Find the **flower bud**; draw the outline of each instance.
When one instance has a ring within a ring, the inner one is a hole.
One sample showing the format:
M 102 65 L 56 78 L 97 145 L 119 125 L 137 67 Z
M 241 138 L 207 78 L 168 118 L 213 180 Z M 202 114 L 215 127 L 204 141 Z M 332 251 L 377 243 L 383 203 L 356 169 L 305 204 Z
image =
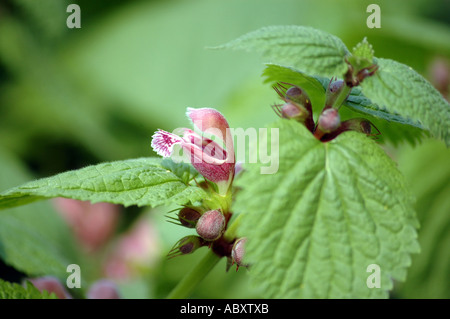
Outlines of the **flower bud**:
M 206 212 L 202 215 L 198 221 L 196 226 L 196 230 L 200 237 L 207 241 L 213 241 L 221 237 L 225 229 L 225 223 L 226 223 L 224 215 L 220 211 L 216 210 L 212 210 Z
M 273 87 L 281 99 L 286 102 L 284 105 L 274 105 L 273 108 L 276 113 L 281 117 L 295 120 L 302 123 L 311 131 L 314 127 L 314 123 L 312 115 L 312 107 L 310 99 L 306 92 L 299 87 L 285 82 L 282 82 Z M 284 85 L 290 85 L 291 87 L 287 89 Z
M 327 133 L 333 132 L 334 131 L 339 127 L 341 123 L 339 114 L 337 109 L 331 108 L 327 108 L 329 109 L 324 110 L 320 116 L 318 120 L 318 126 L 322 132 Z
M 379 130 L 368 120 L 363 118 L 353 118 L 355 119 L 350 119 L 343 122 L 342 123 L 342 132 L 351 130 L 354 131 L 366 134 L 367 135 L 376 135 L 380 134 Z M 375 133 L 374 134 L 373 129 L 375 129 Z
M 281 107 L 281 111 L 282 117 L 290 119 L 296 119 L 294 120 L 304 121 L 304 120 L 308 115 L 308 111 L 302 106 L 291 102 L 287 102 Z
M 181 209 L 178 214 L 178 218 L 182 226 L 184 226 L 188 228 L 194 228 L 196 225 L 198 220 L 201 216 L 201 213 L 189 207 L 184 207 L 186 208 Z
M 353 131 L 365 134 L 371 136 L 375 136 L 381 134 L 379 130 L 368 120 L 363 118 L 354 118 L 342 122 L 338 129 L 328 134 L 325 134 L 321 139 L 321 141 L 326 142 L 331 140 L 335 138 L 342 133 L 348 131 Z
M 343 80 L 339 80 L 333 81 L 333 79 L 332 79 L 329 84 L 327 88 L 326 95 L 326 100 L 325 105 L 329 107 L 332 107 L 340 93 L 341 93 L 345 85 L 345 83 Z
M 231 254 L 232 262 L 237 264 L 238 267 L 241 266 L 247 267 L 248 265 L 243 263 L 243 261 L 245 253 L 245 244 L 247 240 L 246 236 L 237 240 L 236 241 L 233 246 Z
M 311 103 L 309 97 L 305 91 L 300 88 L 296 86 L 292 86 L 287 90 L 285 94 L 285 98 L 286 100 L 294 102 L 294 103 L 302 106 L 309 111 L 311 111 Z
M 168 255 L 169 259 L 177 256 L 189 254 L 193 253 L 196 249 L 205 245 L 205 241 L 201 238 L 197 236 L 193 235 L 192 235 L 181 238 L 178 242 L 177 242 L 171 250 Z

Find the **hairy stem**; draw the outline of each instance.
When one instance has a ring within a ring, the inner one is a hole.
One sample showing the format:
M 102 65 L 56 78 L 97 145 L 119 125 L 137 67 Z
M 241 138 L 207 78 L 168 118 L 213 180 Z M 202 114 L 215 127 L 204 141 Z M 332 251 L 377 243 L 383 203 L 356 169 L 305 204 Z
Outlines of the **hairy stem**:
M 339 109 L 345 101 L 349 95 L 351 91 L 352 88 L 350 86 L 346 85 L 345 85 L 340 93 L 333 104 L 332 107 L 338 110 L 340 110 Z
M 243 215 L 244 214 L 239 214 L 228 227 L 224 234 L 224 238 L 229 241 L 230 241 L 236 238 L 237 236 L 236 232 L 238 227 L 239 227 L 240 222 Z
M 213 268 L 217 264 L 221 257 L 217 255 L 210 249 L 208 252 L 198 264 L 189 272 L 186 275 L 170 293 L 167 297 L 167 299 L 181 299 L 188 298 L 194 289 Z

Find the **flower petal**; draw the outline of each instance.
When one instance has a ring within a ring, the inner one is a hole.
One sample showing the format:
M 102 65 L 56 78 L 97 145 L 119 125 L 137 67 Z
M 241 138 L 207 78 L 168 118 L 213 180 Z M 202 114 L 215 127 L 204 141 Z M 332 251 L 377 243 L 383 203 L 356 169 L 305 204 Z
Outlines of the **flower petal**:
M 159 155 L 165 157 L 170 157 L 173 151 L 174 144 L 180 144 L 183 142 L 182 138 L 174 134 L 158 129 L 158 131 L 152 136 L 152 140 L 151 145 L 154 151 Z
M 222 141 L 226 141 L 227 133 L 228 135 L 227 129 L 229 129 L 228 123 L 223 115 L 218 111 L 214 109 L 210 108 L 197 108 L 199 109 L 191 108 L 187 108 L 186 114 L 190 118 L 192 122 L 197 128 L 203 132 L 214 129 L 220 130 L 222 136 L 218 136 Z

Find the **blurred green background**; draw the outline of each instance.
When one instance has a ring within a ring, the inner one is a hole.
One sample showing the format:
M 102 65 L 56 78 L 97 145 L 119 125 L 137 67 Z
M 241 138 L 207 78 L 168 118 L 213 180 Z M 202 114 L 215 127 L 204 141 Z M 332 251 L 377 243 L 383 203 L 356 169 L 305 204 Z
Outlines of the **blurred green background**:
M 304 1 L 257 0 L 237 1 L 190 0 L 118 1 L 9 0 L 0 2 L 0 191 L 25 181 L 100 162 L 155 155 L 150 148 L 150 137 L 158 127 L 169 131 L 189 124 L 184 115 L 186 107 L 214 107 L 223 112 L 232 127 L 263 127 L 277 118 L 269 106 L 278 100 L 270 87 L 262 83 L 263 60 L 258 55 L 239 52 L 209 50 L 205 48 L 227 42 L 245 33 L 267 25 L 309 25 L 339 36 L 350 49 L 365 36 L 374 47 L 376 56 L 394 59 L 411 66 L 428 79 L 448 98 L 450 63 L 450 2 L 446 0 L 375 1 L 369 0 L 338 1 L 328 0 Z M 165 222 L 164 214 L 171 209 L 146 210 L 121 208 L 119 223 L 108 243 L 94 254 L 84 252 L 53 204 L 49 201 L 0 212 L 0 278 L 16 282 L 27 276 L 55 275 L 64 281 L 67 274 L 62 266 L 71 263 L 82 264 L 84 287 L 104 276 L 100 268 L 113 244 L 141 215 L 152 225 L 158 244 L 150 262 L 145 262 L 131 279 L 117 280 L 123 297 L 144 298 L 163 298 L 205 251 L 169 260 L 164 257 L 172 246 L 185 232 L 178 227 Z M 416 208 L 422 225 L 419 231 L 422 253 L 412 258 L 412 266 L 406 283 L 396 285 L 392 298 L 450 298 L 450 153 L 442 142 L 425 139 L 415 147 L 407 143 L 383 145 L 406 175 L 417 198 Z M 194 294 L 193 298 L 251 298 L 261 296 L 248 283 L 246 270 L 226 272 L 223 260 L 205 279 Z M 381 29 L 370 29 L 366 27 L 367 7 L 372 2 L 381 6 Z M 66 8 L 71 2 L 81 6 L 81 29 L 68 29 Z M 73 295 L 81 296 L 85 289 Z

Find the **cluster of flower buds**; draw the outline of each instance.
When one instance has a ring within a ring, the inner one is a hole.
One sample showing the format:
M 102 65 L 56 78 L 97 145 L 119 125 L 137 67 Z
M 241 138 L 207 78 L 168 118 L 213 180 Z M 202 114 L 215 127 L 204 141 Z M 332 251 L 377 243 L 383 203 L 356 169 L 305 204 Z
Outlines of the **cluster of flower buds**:
M 233 141 L 228 123 L 222 114 L 215 109 L 207 108 L 196 109 L 188 108 L 187 114 L 197 131 L 185 128 L 179 129 L 177 134 L 159 130 L 154 134 L 151 145 L 156 153 L 164 157 L 170 157 L 175 161 L 182 160 L 191 163 L 196 170 L 204 177 L 204 181 L 196 182 L 197 186 L 205 190 L 207 197 L 200 203 L 193 203 L 193 205 L 187 205 L 178 211 L 176 217 L 168 217 L 172 223 L 189 228 L 195 228 L 197 234 L 181 238 L 174 246 L 168 254 L 169 258 L 192 253 L 200 247 L 208 246 L 218 255 L 231 258 L 232 250 L 235 239 L 225 238 L 224 234 L 231 215 L 229 208 L 231 204 L 231 185 L 234 177 L 241 167 L 235 163 L 235 157 Z M 287 101 L 297 105 L 305 106 L 308 114 L 312 114 L 309 99 L 301 92 L 294 88 L 287 92 Z M 295 116 L 285 107 L 283 111 L 288 118 Z M 236 262 L 237 266 L 241 265 L 240 261 Z M 236 251 L 243 250 L 239 247 Z M 182 151 L 181 155 L 176 152 Z
M 284 82 L 278 83 L 274 88 L 277 93 L 286 104 L 280 105 L 274 105 L 273 107 L 276 113 L 282 118 L 293 119 L 302 123 L 312 132 L 315 137 L 323 142 L 327 142 L 335 138 L 340 134 L 346 131 L 354 131 L 366 134 L 371 136 L 381 134 L 378 130 L 369 120 L 361 118 L 357 118 L 341 121 L 339 113 L 339 109 L 342 104 L 347 98 L 350 91 L 347 86 L 345 81 L 332 78 L 326 90 L 325 103 L 322 111 L 317 120 L 317 123 L 314 123 L 311 103 L 306 92 L 297 86 Z
M 189 228 L 196 228 L 197 235 L 188 236 L 184 237 L 178 241 L 169 253 L 169 257 L 173 257 L 192 253 L 198 248 L 206 245 L 210 246 L 215 241 L 222 237 L 227 225 L 227 219 L 219 209 L 215 210 L 209 210 L 205 211 L 199 208 L 185 207 L 179 211 L 178 218 L 168 217 L 174 220 L 178 220 L 176 224 Z
M 310 99 L 309 98 L 305 91 L 298 87 L 285 82 L 281 82 L 272 88 L 277 92 L 279 96 L 285 103 L 283 104 L 276 104 L 272 106 L 274 110 L 280 117 L 289 119 L 293 119 L 304 124 L 308 129 L 313 129 L 314 125 L 312 108 Z M 291 86 L 290 88 L 285 87 L 287 86 Z

